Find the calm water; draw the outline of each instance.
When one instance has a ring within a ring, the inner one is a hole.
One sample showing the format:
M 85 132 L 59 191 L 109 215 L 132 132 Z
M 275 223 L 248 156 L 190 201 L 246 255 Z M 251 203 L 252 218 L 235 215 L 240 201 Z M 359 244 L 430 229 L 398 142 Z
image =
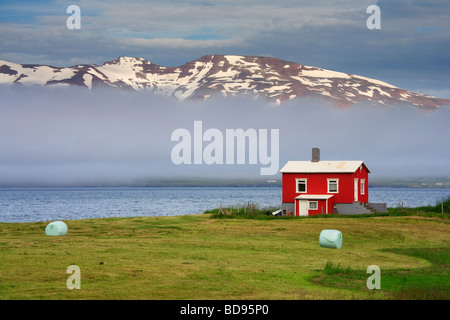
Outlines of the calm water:
M 238 205 L 244 205 L 250 202 L 256 203 L 261 207 L 268 206 L 279 207 L 281 202 L 281 188 L 246 187 L 212 188 L 208 187 L 188 188 L 168 188 L 150 187 L 148 188 L 10 188 L 0 189 L 0 222 L 23 222 L 65 220 L 92 218 L 144 216 L 162 216 L 196 214 L 221 206 Z M 385 202 L 390 207 L 400 206 L 402 202 L 405 207 L 413 207 L 427 205 L 434 205 L 438 201 L 450 196 L 450 189 L 375 188 L 369 190 L 370 202 Z

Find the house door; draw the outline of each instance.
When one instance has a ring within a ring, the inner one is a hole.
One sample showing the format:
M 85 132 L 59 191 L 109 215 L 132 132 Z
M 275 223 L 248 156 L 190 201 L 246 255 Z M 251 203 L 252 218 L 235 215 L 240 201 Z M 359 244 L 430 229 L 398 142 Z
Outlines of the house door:
M 308 200 L 298 200 L 299 204 L 299 216 L 308 216 Z
M 356 178 L 354 180 L 354 201 L 358 201 L 358 197 L 359 191 L 358 193 L 359 180 L 360 179 Z

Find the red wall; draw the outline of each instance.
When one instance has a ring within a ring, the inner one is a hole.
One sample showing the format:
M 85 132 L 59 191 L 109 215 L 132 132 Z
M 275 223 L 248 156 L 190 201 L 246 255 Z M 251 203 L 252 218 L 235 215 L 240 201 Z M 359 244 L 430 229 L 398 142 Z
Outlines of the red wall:
M 354 179 L 359 178 L 358 185 L 359 202 L 368 202 L 368 172 L 363 165 L 362 168 L 357 170 L 355 173 L 283 173 L 282 178 L 282 202 L 294 203 L 294 198 L 302 194 L 333 194 L 334 196 L 333 203 L 352 203 L 354 200 Z M 296 193 L 296 178 L 307 178 L 307 193 Z M 335 178 L 339 179 L 338 193 L 328 193 L 328 184 L 327 179 L 331 178 Z M 360 180 L 365 178 L 365 195 L 360 195 Z
M 325 200 L 310 200 L 313 201 L 317 201 L 318 203 L 318 209 L 316 210 L 309 209 L 308 211 L 308 215 L 315 215 L 331 213 L 333 212 L 333 202 L 329 200 L 331 199 Z M 328 213 L 327 210 L 327 201 L 328 203 Z
M 314 210 L 312 209 L 308 209 L 308 216 L 315 215 L 324 214 L 328 214 L 333 213 L 333 197 L 329 199 L 325 199 L 309 200 L 312 201 L 317 201 L 318 203 L 318 209 Z M 300 212 L 299 211 L 299 200 L 295 201 L 295 216 L 299 216 Z M 327 204 L 328 201 L 328 206 Z

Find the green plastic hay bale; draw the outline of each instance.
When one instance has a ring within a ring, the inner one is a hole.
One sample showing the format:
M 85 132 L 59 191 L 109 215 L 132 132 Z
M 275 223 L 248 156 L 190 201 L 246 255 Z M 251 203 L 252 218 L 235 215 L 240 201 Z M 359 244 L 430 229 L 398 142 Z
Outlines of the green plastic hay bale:
M 66 224 L 62 221 L 55 221 L 48 224 L 45 230 L 45 234 L 49 236 L 62 236 L 67 234 L 68 229 Z
M 320 246 L 322 247 L 336 249 L 340 249 L 342 246 L 342 234 L 340 231 L 336 230 L 322 230 L 320 234 L 319 241 Z

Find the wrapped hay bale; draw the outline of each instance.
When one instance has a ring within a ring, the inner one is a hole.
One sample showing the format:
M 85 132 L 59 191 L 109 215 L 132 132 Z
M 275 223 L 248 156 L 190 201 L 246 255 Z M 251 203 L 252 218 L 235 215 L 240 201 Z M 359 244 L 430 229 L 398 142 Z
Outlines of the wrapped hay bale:
M 62 221 L 55 221 L 48 224 L 45 230 L 45 234 L 51 236 L 55 236 L 66 235 L 68 230 L 67 225 Z
M 323 247 L 336 249 L 340 249 L 342 246 L 342 234 L 340 231 L 336 230 L 322 230 L 320 234 L 319 241 L 320 246 Z

